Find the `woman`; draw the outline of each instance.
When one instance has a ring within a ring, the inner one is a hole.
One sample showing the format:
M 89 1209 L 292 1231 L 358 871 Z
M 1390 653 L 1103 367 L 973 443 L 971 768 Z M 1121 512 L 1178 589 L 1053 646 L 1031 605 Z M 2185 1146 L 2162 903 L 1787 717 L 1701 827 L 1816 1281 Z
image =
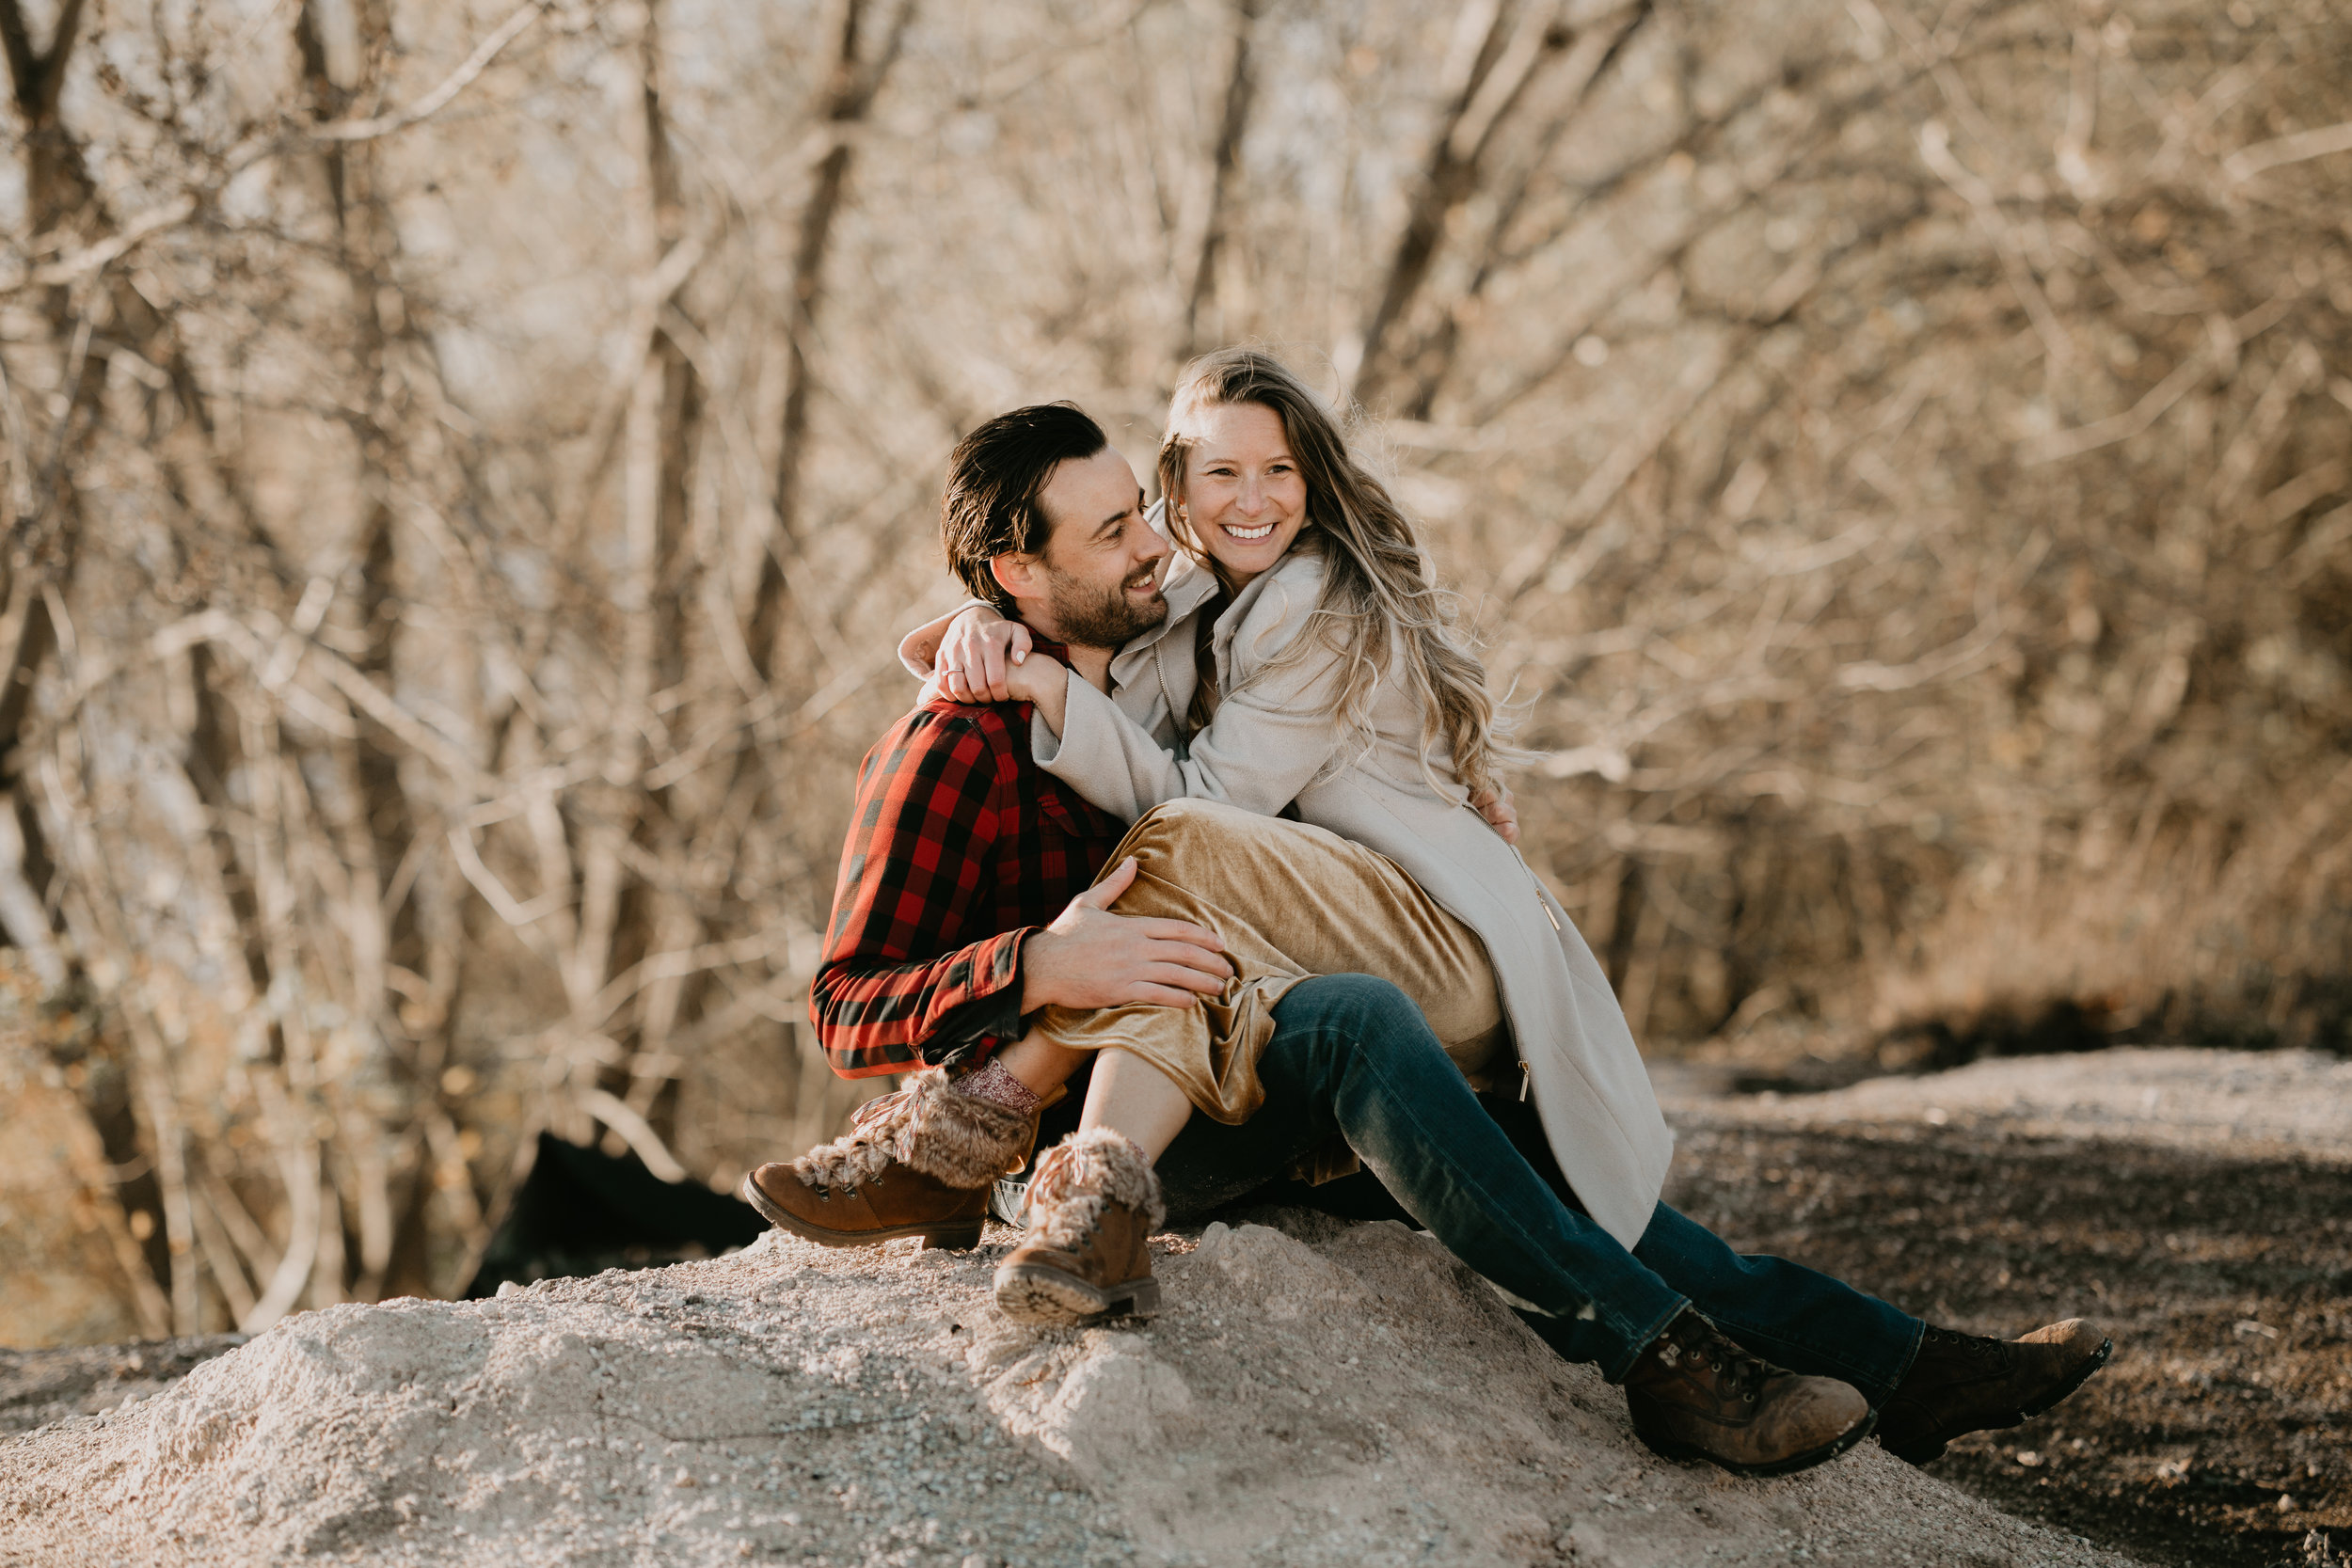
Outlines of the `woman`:
M 1496 785 L 1501 752 L 1481 664 L 1457 640 L 1408 521 L 1378 481 L 1349 454 L 1335 420 L 1302 382 L 1264 352 L 1232 348 L 1196 361 L 1176 390 L 1158 468 L 1171 535 L 1206 581 L 1170 572 L 1170 623 L 1118 678 L 1116 701 L 1049 658 L 1023 659 L 1026 633 L 973 606 L 946 629 L 936 671 L 947 696 L 1032 702 L 1037 761 L 1097 804 L 1131 821 L 1183 800 L 1223 806 L 1148 818 L 1111 859 L 1136 852 L 1144 864 L 1119 912 L 1180 915 L 1217 928 L 1240 974 L 1216 1006 L 1041 1013 L 1036 1029 L 1060 1046 L 1109 1050 L 1095 1068 L 1084 1127 L 1114 1126 L 1153 1157 L 1195 1109 L 1233 1123 L 1256 1108 L 1255 1059 L 1281 992 L 1304 974 L 1340 970 L 1381 974 L 1411 994 L 1471 1081 L 1515 1082 L 1534 1099 L 1549 1143 L 1581 1202 L 1619 1244 L 1632 1248 L 1653 1215 L 1673 1146 L 1635 1045 L 1602 970 L 1564 913 L 1470 801 Z M 1152 843 L 1172 833 L 1232 846 L 1231 877 L 1210 900 L 1150 877 Z M 1337 888 L 1305 888 L 1284 873 L 1292 825 L 1247 821 L 1290 812 L 1323 833 L 1311 857 L 1317 881 L 1332 881 L 1329 834 L 1352 856 Z M 938 624 L 912 635 L 904 649 L 919 670 Z M 1003 684 L 962 676 L 994 664 Z

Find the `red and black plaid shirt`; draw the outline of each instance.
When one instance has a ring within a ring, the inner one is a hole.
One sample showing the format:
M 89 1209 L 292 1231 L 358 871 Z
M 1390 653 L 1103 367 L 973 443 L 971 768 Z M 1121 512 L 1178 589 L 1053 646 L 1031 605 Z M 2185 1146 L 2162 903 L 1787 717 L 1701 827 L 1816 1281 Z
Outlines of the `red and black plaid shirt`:
M 1023 942 L 1092 883 L 1125 827 L 1037 768 L 1030 752 L 1028 704 L 968 706 L 935 698 L 898 721 L 861 765 L 856 812 L 847 842 L 822 961 L 812 988 L 812 1013 L 819 1039 L 836 1074 L 852 1078 L 964 1061 L 1020 1036 Z

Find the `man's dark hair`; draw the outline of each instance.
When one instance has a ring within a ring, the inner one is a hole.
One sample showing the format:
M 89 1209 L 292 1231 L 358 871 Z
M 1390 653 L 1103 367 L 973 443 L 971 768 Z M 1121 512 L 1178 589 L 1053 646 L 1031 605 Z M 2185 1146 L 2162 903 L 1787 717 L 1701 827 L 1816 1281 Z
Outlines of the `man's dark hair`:
M 951 457 L 942 504 L 942 531 L 948 565 L 971 593 L 1009 617 L 1015 615 L 1013 601 L 990 572 L 990 560 L 1008 553 L 1038 554 L 1043 550 L 1052 530 L 1039 499 L 1056 467 L 1065 460 L 1092 458 L 1109 445 L 1103 428 L 1073 404 L 1065 401 L 1019 408 L 983 422 L 961 439 Z

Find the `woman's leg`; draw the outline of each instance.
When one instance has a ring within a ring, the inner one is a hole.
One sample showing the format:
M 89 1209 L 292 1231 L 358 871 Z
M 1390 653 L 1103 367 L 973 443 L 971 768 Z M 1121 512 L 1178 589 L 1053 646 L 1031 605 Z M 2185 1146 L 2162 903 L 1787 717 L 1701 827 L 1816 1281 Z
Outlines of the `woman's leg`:
M 1502 1007 L 1485 949 L 1476 937 L 1385 858 L 1326 831 L 1208 801 L 1184 800 L 1157 806 L 1135 825 L 1113 857 L 1133 856 L 1139 869 L 1113 908 L 1120 915 L 1184 919 L 1216 930 L 1236 974 L 1221 993 L 1184 1009 L 1145 1005 L 1089 1011 L 1047 1006 L 1035 1019 L 1035 1033 L 1068 1050 L 1119 1051 L 1150 1062 L 1183 1088 L 1191 1105 L 1222 1123 L 1249 1120 L 1263 1099 L 1254 1062 L 1274 1029 L 1273 1009 L 1286 990 L 1311 974 L 1375 974 L 1396 984 L 1419 1006 L 1436 1035 L 1471 1055 L 1489 1051 L 1503 1033 Z
M 998 1051 L 993 1060 L 1013 1075 L 1035 1095 L 1042 1100 L 1066 1082 L 1088 1058 L 1090 1053 L 1065 1048 L 1033 1028 L 1017 1041 Z
M 995 1272 L 994 1291 L 999 1307 L 1017 1321 L 1064 1323 L 1123 1311 L 1147 1316 L 1158 1309 L 1159 1292 L 1152 1275 L 1149 1239 L 1166 1220 L 1165 1197 L 1152 1163 L 1195 1114 L 1185 1090 L 1152 1062 L 1124 1050 L 1105 1049 L 1096 1053 L 1078 1131 L 1038 1156 L 1028 1183 L 1025 1235 Z
M 1102 1050 L 1091 1074 L 1079 1131 L 1108 1127 L 1131 1139 L 1149 1159 L 1156 1162 L 1195 1112 L 1183 1088 L 1152 1063 L 1122 1049 Z

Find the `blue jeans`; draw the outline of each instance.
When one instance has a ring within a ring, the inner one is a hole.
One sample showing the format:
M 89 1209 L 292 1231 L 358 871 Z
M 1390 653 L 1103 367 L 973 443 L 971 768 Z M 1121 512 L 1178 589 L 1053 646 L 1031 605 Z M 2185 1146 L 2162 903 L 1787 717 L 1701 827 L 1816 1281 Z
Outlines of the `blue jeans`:
M 1195 1114 L 1157 1164 L 1172 1214 L 1199 1214 L 1281 1175 L 1299 1155 L 1339 1133 L 1409 1213 L 1464 1262 L 1519 1301 L 1522 1318 L 1565 1359 L 1595 1363 L 1611 1382 L 1621 1381 L 1640 1353 L 1688 1305 L 1753 1354 L 1800 1373 L 1840 1378 L 1880 1405 L 1908 1369 L 1924 1331 L 1922 1323 L 1825 1275 L 1773 1257 L 1740 1254 L 1702 1227 L 1661 1203 L 1631 1253 L 1580 1211 L 1563 1181 L 1549 1182 L 1479 1101 L 1409 999 L 1393 985 L 1368 975 L 1316 976 L 1295 987 L 1274 1011 L 1278 1028 L 1258 1067 L 1267 1101 L 1247 1124 L 1230 1127 Z

